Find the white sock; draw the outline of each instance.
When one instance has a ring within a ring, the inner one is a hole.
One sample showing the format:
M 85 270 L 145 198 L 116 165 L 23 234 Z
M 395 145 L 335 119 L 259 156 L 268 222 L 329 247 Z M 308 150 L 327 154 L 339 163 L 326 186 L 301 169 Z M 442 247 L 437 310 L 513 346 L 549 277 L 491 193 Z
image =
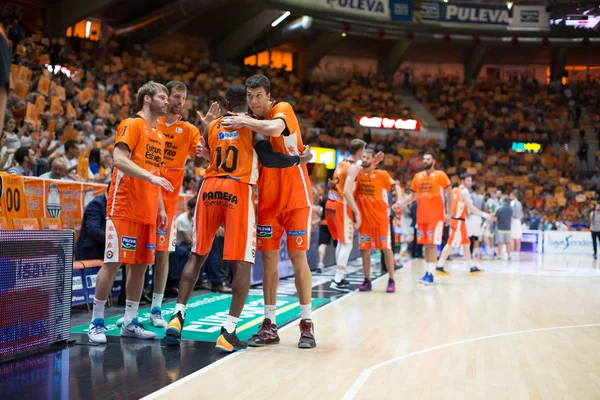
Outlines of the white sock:
M 164 295 L 164 294 L 153 293 L 152 304 L 151 309 L 155 307 L 161 308 Z
M 228 333 L 233 333 L 239 320 L 239 318 L 234 317 L 230 315 L 228 315 L 227 319 L 224 325 L 224 327 Z
M 132 320 L 137 317 L 138 310 L 139 306 L 139 302 L 129 301 L 131 300 L 126 300 L 126 305 L 125 310 L 124 321 L 123 325 L 125 326 L 131 323 Z
M 97 318 L 104 319 L 104 314 L 105 306 L 107 301 L 105 300 L 99 300 L 95 298 L 94 297 L 93 304 L 93 310 L 92 321 Z
M 301 320 L 310 320 L 312 319 L 311 304 L 307 304 L 305 305 L 300 305 L 301 313 Z
M 334 281 L 339 282 L 343 279 L 344 279 L 345 275 L 345 269 L 340 269 L 339 266 L 336 270 Z
M 265 319 L 269 319 L 273 324 L 276 324 L 276 305 L 265 305 L 264 308 L 264 317 Z
M 435 269 L 436 263 L 427 263 L 427 272 L 432 274 Z
M 181 312 L 183 318 L 184 317 L 185 319 L 186 309 L 186 305 L 185 305 L 181 303 L 177 303 L 175 309 L 175 315 L 177 312 Z

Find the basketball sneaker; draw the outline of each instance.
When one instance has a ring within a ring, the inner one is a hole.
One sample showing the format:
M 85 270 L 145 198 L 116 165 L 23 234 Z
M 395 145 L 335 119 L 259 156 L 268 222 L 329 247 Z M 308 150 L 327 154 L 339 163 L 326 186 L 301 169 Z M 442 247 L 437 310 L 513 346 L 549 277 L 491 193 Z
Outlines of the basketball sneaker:
M 223 326 L 221 329 L 221 333 L 217 340 L 215 347 L 217 349 L 228 352 L 234 352 L 240 350 L 246 349 L 248 346 L 248 342 L 240 341 L 237 335 L 235 329 L 233 333 L 228 333 L 226 329 Z
M 159 328 L 163 328 L 167 327 L 167 323 L 163 317 L 162 315 L 161 308 L 159 307 L 153 307 L 151 311 L 151 314 L 150 319 L 153 326 Z
M 107 343 L 107 339 L 104 333 L 106 327 L 104 324 L 104 318 L 95 318 L 90 324 L 88 328 L 88 334 L 89 342 L 95 344 L 103 344 Z
M 372 285 L 371 281 L 366 278 L 365 278 L 364 282 L 359 287 L 359 291 L 363 292 L 372 290 Z
M 436 267 L 435 272 L 440 275 L 445 276 L 450 275 L 445 270 L 443 267 Z
M 433 274 L 428 272 L 426 272 L 424 276 L 421 278 L 420 283 L 426 285 L 428 285 L 433 284 L 434 280 Z
M 299 325 L 301 334 L 298 344 L 299 348 L 316 348 L 316 342 L 314 336 L 314 325 L 311 320 L 304 319 L 306 320 L 301 320 Z
M 386 291 L 388 293 L 394 293 L 395 291 L 395 281 L 393 279 L 389 279 Z
M 123 337 L 129 337 L 141 339 L 146 340 L 150 340 L 156 337 L 155 333 L 147 330 L 143 325 L 138 322 L 138 318 L 133 318 L 131 323 L 122 326 L 120 335 Z
M 116 322 L 116 326 L 119 327 L 121 327 L 122 326 L 124 321 L 124 317 L 120 317 Z
M 330 286 L 332 289 L 341 291 L 346 292 L 350 291 L 349 286 L 349 281 L 348 281 L 344 278 L 339 281 L 340 282 L 333 280 Z
M 169 345 L 179 345 L 181 340 L 181 332 L 184 325 L 184 318 L 180 310 L 173 315 L 168 323 L 167 328 L 163 342 Z
M 484 272 L 484 270 L 477 268 L 479 267 L 474 266 L 470 268 L 470 274 L 476 274 Z
M 252 336 L 248 341 L 248 346 L 253 347 L 263 347 L 270 344 L 276 344 L 280 342 L 280 339 L 278 335 L 277 328 L 276 324 L 273 324 L 269 318 L 265 318 L 259 329 L 257 333 Z
M 324 272 L 324 268 L 325 268 L 323 263 L 319 261 L 317 269 L 315 272 L 319 274 L 322 274 Z

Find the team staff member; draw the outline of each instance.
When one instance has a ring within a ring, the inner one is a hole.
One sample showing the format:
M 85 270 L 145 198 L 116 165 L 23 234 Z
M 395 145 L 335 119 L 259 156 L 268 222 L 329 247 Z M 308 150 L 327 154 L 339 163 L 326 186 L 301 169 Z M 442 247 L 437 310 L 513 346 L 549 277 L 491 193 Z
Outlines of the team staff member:
M 299 156 L 290 156 L 273 152 L 270 142 L 246 128 L 228 128 L 223 121 L 236 116 L 248 119 L 245 86 L 234 84 L 229 87 L 226 93 L 227 115 L 214 121 L 210 125 L 208 135 L 209 154 L 203 154 L 211 160 L 198 198 L 195 213 L 192 252 L 182 274 L 175 312 L 169 323 L 165 338 L 167 344 L 179 344 L 184 323 L 186 307 L 202 267 L 208 256 L 217 230 L 224 224 L 224 246 L 223 259 L 233 263 L 232 300 L 228 316 L 216 344 L 216 348 L 230 352 L 246 348 L 248 343 L 239 340 L 236 333 L 236 326 L 246 300 L 250 285 L 250 265 L 255 261 L 256 243 L 256 230 L 253 191 L 253 187 L 258 179 L 258 161 L 269 168 L 282 168 L 307 163 L 312 157 L 308 151 Z
M 124 321 L 121 331 L 121 336 L 149 339 L 156 337 L 154 333 L 146 330 L 138 321 L 137 314 L 142 293 L 146 268 L 155 261 L 156 224 L 159 217 L 162 227 L 166 225 L 166 216 L 160 188 L 170 191 L 174 190 L 170 182 L 160 175 L 163 159 L 164 138 L 157 128 L 158 117 L 166 114 L 169 94 L 166 86 L 153 82 L 148 82 L 137 93 L 137 104 L 143 109 L 139 115 L 123 120 L 119 125 L 114 152 L 114 171 L 107 202 L 106 245 L 104 256 L 104 263 L 97 277 L 92 320 L 88 329 L 89 340 L 93 343 L 106 343 L 104 320 L 104 308 L 114 281 L 115 273 L 122 264 L 127 264 L 129 268 L 126 291 L 127 297 Z
M 373 164 L 375 153 L 372 149 L 366 149 L 362 156 L 362 168 L 359 172 L 356 182 L 356 189 L 355 194 L 357 206 L 361 216 L 362 222 L 359 228 L 359 246 L 362 253 L 363 267 L 365 278 L 363 284 L 359 287 L 359 291 L 371 291 L 372 287 L 370 279 L 371 251 L 373 247 L 383 252 L 389 277 L 386 292 L 391 293 L 395 292 L 394 269 L 394 258 L 392 250 L 391 234 L 389 218 L 390 207 L 388 197 L 388 192 L 394 192 L 398 201 L 398 194 L 401 193 L 400 188 L 386 171 L 374 169 Z

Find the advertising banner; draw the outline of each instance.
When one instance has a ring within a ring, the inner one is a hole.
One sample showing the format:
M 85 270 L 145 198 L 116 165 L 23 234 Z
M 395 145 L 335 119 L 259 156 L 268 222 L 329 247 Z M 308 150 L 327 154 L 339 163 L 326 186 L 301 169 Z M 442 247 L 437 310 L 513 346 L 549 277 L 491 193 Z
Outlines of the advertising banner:
M 391 19 L 395 21 L 412 21 L 412 15 L 413 9 L 412 4 L 412 0 L 390 0 L 390 9 Z
M 510 19 L 509 8 L 505 5 L 493 5 L 483 4 L 461 3 L 423 2 L 421 5 L 421 20 L 425 21 L 440 22 L 463 23 L 469 23 L 495 25 L 509 25 Z
M 544 231 L 544 253 L 568 255 L 569 254 L 591 256 L 593 253 L 593 247 L 591 233 L 589 232 L 567 231 Z
M 389 0 L 287 0 L 286 3 L 304 7 L 323 10 L 334 11 L 359 17 L 365 17 L 390 20 Z
M 549 13 L 546 10 L 546 6 L 513 5 L 512 10 L 512 17 L 510 23 L 511 26 L 518 27 L 524 27 L 550 29 L 549 21 L 550 17 Z

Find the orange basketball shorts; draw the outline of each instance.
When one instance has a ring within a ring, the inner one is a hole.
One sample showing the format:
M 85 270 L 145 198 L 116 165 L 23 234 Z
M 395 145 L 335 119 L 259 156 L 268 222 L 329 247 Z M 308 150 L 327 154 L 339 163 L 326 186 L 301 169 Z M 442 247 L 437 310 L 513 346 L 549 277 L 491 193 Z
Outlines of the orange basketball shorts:
M 220 227 L 224 225 L 224 246 L 223 259 L 230 261 L 242 261 L 254 263 L 256 252 L 256 228 L 252 186 L 248 184 L 229 178 L 214 178 L 205 178 L 197 201 L 194 220 L 192 252 L 199 255 L 205 255 L 210 252 L 216 232 Z
M 105 235 L 106 236 L 104 263 L 115 262 L 126 264 L 154 264 L 155 260 L 156 238 L 156 226 L 127 220 L 115 219 L 107 219 Z
M 440 245 L 442 241 L 444 225 L 444 221 L 436 221 L 428 223 L 417 223 L 417 236 L 418 244 L 429 245 Z
M 306 251 L 310 248 L 312 213 L 312 207 L 303 207 L 279 213 L 271 214 L 259 214 L 257 228 L 258 250 L 263 251 L 269 251 L 280 250 L 284 231 L 287 236 L 287 247 L 288 251 Z
M 470 239 L 467 232 L 466 221 L 457 219 L 452 219 L 451 224 L 451 232 L 449 237 L 448 242 L 453 247 L 458 247 L 462 245 L 470 245 Z
M 385 224 L 377 227 L 369 227 L 362 225 L 359 228 L 359 246 L 360 250 L 369 250 L 373 249 L 380 250 L 386 250 L 391 249 L 391 236 L 389 224 Z
M 353 241 L 354 228 L 353 221 L 353 215 L 351 210 L 344 199 L 344 203 L 328 200 L 325 209 L 325 215 L 332 238 L 340 243 L 352 243 Z

